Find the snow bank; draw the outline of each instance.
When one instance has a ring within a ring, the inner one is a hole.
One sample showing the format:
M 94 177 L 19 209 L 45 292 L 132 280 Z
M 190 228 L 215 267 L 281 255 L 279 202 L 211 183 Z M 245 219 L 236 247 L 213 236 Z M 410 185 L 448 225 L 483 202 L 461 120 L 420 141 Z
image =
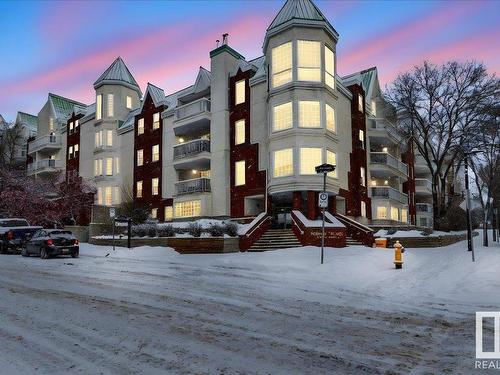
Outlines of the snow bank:
M 465 231 L 451 232 L 435 231 L 428 235 L 421 234 L 424 232 L 417 230 L 399 230 L 392 234 L 388 234 L 388 230 L 380 230 L 374 233 L 374 237 L 383 237 L 387 238 L 396 237 L 404 238 L 415 237 L 437 237 L 442 236 L 461 235 L 465 233 Z

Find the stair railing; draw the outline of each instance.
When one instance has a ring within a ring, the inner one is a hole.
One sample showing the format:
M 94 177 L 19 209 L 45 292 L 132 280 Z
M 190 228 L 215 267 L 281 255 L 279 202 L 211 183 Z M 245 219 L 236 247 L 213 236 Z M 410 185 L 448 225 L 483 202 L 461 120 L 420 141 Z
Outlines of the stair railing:
M 358 241 L 363 243 L 366 246 L 372 246 L 374 242 L 374 237 L 373 235 L 374 231 L 370 228 L 347 217 L 338 213 L 334 215 L 342 224 L 346 225 L 348 237 L 349 236 Z
M 271 227 L 271 217 L 264 213 L 258 216 L 262 216 L 254 223 L 243 235 L 240 235 L 240 250 L 245 251 L 249 249 L 262 235 L 265 232 Z

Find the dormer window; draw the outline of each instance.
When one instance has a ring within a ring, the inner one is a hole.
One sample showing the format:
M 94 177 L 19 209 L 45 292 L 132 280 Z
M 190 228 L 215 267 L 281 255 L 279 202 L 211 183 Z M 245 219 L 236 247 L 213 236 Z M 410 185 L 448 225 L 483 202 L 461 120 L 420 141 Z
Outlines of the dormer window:
M 298 49 L 297 51 L 298 71 L 298 81 L 306 81 L 321 82 L 321 46 L 320 42 L 315 41 L 311 41 L 299 40 L 297 45 Z
M 288 42 L 272 49 L 272 87 L 278 87 L 282 85 L 292 81 L 292 42 Z
M 245 102 L 245 80 L 241 80 L 235 83 L 235 105 L 237 105 Z

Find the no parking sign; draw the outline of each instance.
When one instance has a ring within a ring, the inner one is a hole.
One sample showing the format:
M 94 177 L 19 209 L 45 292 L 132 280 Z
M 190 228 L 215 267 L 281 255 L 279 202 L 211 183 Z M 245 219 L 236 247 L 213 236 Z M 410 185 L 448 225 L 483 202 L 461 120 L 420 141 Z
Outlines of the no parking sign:
M 326 192 L 321 192 L 319 193 L 318 206 L 320 208 L 327 208 L 328 206 L 328 193 Z

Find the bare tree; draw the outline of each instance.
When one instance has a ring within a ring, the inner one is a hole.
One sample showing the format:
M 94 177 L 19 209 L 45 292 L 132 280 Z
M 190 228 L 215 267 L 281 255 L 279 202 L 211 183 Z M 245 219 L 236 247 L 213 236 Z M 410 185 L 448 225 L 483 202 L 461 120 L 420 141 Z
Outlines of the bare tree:
M 8 168 L 12 168 L 16 167 L 19 163 L 17 161 L 17 157 L 20 151 L 24 145 L 26 139 L 22 125 L 4 122 L 0 124 L 0 163 L 4 166 Z
M 400 128 L 405 135 L 414 139 L 417 149 L 424 159 L 432 177 L 432 183 L 435 223 L 443 215 L 446 209 L 446 203 L 445 199 L 449 173 L 458 165 L 464 150 L 463 146 L 469 133 L 476 131 L 484 109 L 498 85 L 498 80 L 493 76 L 489 75 L 484 65 L 476 62 L 459 63 L 452 61 L 439 66 L 426 62 L 410 71 L 399 75 L 388 88 L 387 96 L 389 100 L 397 109 L 400 116 Z

